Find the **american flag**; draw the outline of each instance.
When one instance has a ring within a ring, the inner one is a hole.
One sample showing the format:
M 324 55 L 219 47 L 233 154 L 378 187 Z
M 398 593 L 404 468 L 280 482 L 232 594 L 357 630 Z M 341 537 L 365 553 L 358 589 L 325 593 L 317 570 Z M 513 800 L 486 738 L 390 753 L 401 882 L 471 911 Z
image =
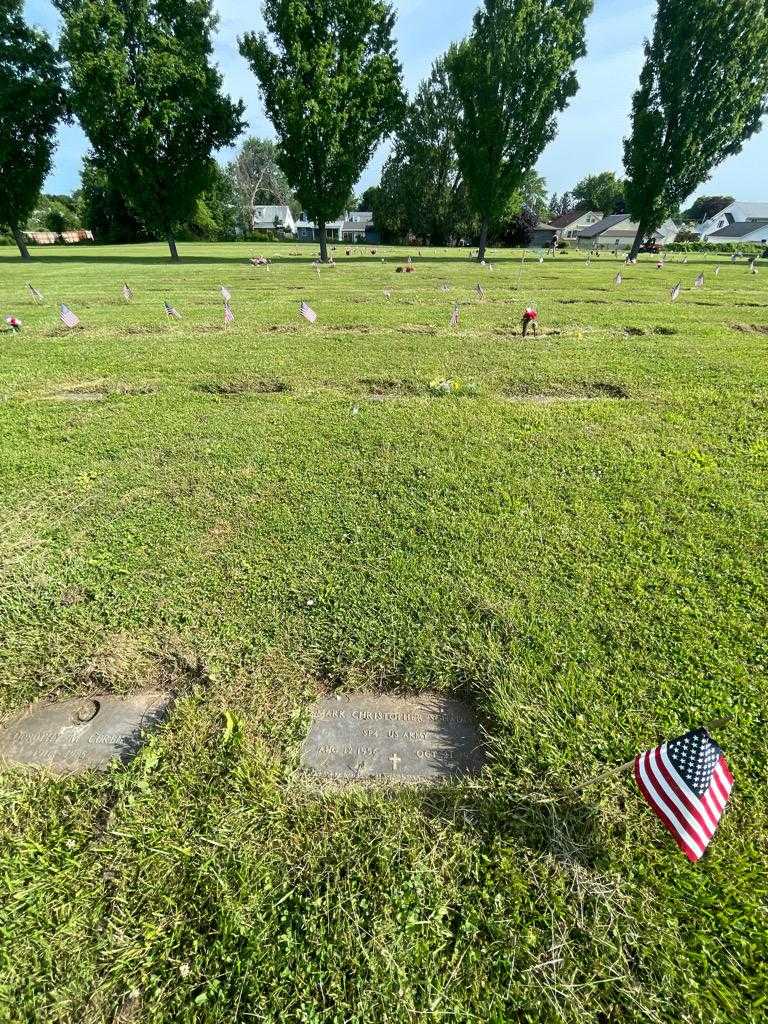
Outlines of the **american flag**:
M 616 286 L 620 286 L 623 282 L 623 278 L 621 272 L 618 272 L 615 277 L 614 282 Z
M 451 326 L 455 327 L 459 325 L 460 317 L 460 308 L 457 302 L 453 307 L 451 315 L 450 324 Z
M 220 290 L 222 297 L 225 303 L 230 302 L 231 298 L 231 294 L 229 290 L 225 286 L 221 285 Z
M 733 778 L 721 750 L 710 737 L 706 729 L 702 727 L 636 756 L 634 767 L 636 781 L 646 801 L 668 830 L 686 857 L 693 862 L 700 859 L 716 830 L 733 786 Z
M 40 304 L 44 302 L 44 297 L 40 291 L 39 291 L 28 282 L 27 286 L 30 291 L 35 302 Z
M 717 276 L 718 276 L 720 272 L 720 268 L 718 265 L 714 270 L 714 275 Z
M 224 319 L 225 325 L 227 324 L 234 323 L 235 317 L 231 307 L 229 301 L 225 300 L 224 305 Z
M 123 297 L 126 302 L 130 302 L 133 298 L 133 292 L 127 283 L 123 283 L 122 293 Z
M 170 318 L 180 320 L 181 316 L 175 308 L 166 301 L 165 300 L 164 305 L 166 315 Z
M 300 314 L 309 322 L 314 324 L 317 319 L 317 315 L 305 301 L 302 301 L 299 307 Z
M 391 290 L 387 289 L 386 288 L 383 292 L 385 299 L 390 299 L 391 297 Z
M 475 290 L 477 294 L 481 299 L 485 297 L 485 292 L 480 283 L 478 283 Z
M 74 328 L 80 324 L 80 320 L 72 311 L 69 307 L 64 304 L 60 304 L 60 320 L 69 328 Z
M 702 288 L 704 284 L 704 273 L 700 272 L 697 276 L 694 283 L 694 287 L 698 289 Z
M 681 293 L 681 284 L 679 281 L 672 289 L 670 295 L 673 302 L 677 300 Z

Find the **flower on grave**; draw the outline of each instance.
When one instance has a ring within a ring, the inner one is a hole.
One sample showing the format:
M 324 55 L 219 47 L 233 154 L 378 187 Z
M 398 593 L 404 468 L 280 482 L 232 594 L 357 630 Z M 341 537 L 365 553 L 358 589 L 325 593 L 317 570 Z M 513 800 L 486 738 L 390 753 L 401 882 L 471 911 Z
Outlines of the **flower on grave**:
M 537 310 L 533 307 L 527 307 L 523 313 L 522 320 L 529 322 L 534 321 L 538 319 L 538 314 Z
M 13 316 L 9 316 L 5 318 L 5 322 L 9 327 L 11 331 L 18 332 L 22 329 L 22 322 L 17 318 Z

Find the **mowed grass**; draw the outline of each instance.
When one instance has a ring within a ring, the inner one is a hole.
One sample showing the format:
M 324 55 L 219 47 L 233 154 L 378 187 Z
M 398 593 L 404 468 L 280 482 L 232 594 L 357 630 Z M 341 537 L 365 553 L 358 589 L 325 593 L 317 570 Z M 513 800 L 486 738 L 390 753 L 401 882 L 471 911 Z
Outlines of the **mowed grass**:
M 0 338 L 0 705 L 5 718 L 36 699 L 157 686 L 177 692 L 175 712 L 130 768 L 63 780 L 8 771 L 0 776 L 0 1020 L 11 1022 L 494 1022 L 739 1022 L 765 1019 L 768 942 L 766 679 L 766 412 L 768 408 L 768 271 L 695 256 L 659 271 L 647 256 L 614 286 L 618 260 L 571 254 L 554 259 L 497 251 L 483 269 L 455 250 L 365 250 L 315 274 L 312 246 L 182 245 L 183 263 L 170 267 L 163 246 L 38 251 L 29 267 L 0 252 L 0 312 L 23 319 L 24 333 Z M 448 693 L 466 698 L 483 721 L 491 758 L 481 778 L 437 789 L 323 789 L 302 779 L 297 755 L 314 697 L 333 688 Z M 732 804 L 705 859 L 691 867 L 650 812 L 626 772 L 576 792 L 575 786 L 660 740 L 726 714 L 733 720 L 717 732 L 737 779 Z M 518 319 L 529 301 L 539 307 L 542 337 L 521 339 Z M 84 330 L 68 331 L 56 321 L 59 300 L 79 314 Z M 230 288 L 237 323 L 224 332 L 219 285 Z M 248 267 L 247 256 L 262 250 L 275 259 L 270 271 Z M 319 313 L 314 327 L 297 316 L 302 298 Z M 184 319 L 170 324 L 161 305 L 167 297 Z M 45 306 L 33 306 L 27 281 L 45 294 Z M 449 396 L 433 385 L 443 379 L 462 382 Z M 686 290 L 673 306 L 668 291 L 679 279 Z M 455 301 L 462 305 L 459 329 L 448 326 Z M 394 273 L 409 251 L 417 270 Z M 130 306 L 120 298 L 124 280 L 136 293 Z

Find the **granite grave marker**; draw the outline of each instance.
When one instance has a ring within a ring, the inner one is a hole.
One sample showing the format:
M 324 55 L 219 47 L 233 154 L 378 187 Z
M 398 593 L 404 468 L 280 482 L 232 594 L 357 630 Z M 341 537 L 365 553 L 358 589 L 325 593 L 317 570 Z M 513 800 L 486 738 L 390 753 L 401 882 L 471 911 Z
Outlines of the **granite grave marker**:
M 484 759 L 480 738 L 474 717 L 464 703 L 433 694 L 416 699 L 365 694 L 348 694 L 319 700 L 313 709 L 311 725 L 302 749 L 302 766 L 313 774 L 342 781 L 364 780 L 382 778 L 397 782 L 420 781 L 434 782 L 479 772 Z
M 45 767 L 58 772 L 71 772 L 89 769 L 105 770 L 115 759 L 127 764 L 136 754 L 144 741 L 145 733 L 162 722 L 168 711 L 171 699 L 169 694 L 152 691 L 124 697 L 105 695 L 37 705 L 0 727 L 0 767 L 17 766 L 32 766 Z

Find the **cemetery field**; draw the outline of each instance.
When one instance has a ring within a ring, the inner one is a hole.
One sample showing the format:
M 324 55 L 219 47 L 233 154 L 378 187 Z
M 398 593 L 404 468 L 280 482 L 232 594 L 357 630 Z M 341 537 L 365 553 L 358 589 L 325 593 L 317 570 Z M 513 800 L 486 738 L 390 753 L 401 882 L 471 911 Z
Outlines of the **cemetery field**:
M 161 245 L 36 250 L 29 266 L 0 249 L 0 312 L 23 320 L 22 333 L 0 335 L 0 722 L 37 700 L 149 689 L 175 692 L 171 716 L 128 767 L 60 779 L 12 770 L 0 774 L 0 1021 L 123 1024 L 250 1021 L 349 1024 L 432 1022 L 744 1022 L 765 1019 L 768 950 L 767 643 L 768 270 L 695 255 L 659 270 L 648 255 L 614 284 L 619 260 L 492 253 L 490 270 L 455 250 L 336 249 L 337 267 L 313 269 L 314 246 L 182 245 L 179 266 Z M 315 698 L 341 689 L 462 697 L 483 723 L 489 759 L 480 776 L 436 788 L 320 785 L 300 772 L 299 751 Z M 722 716 L 733 716 L 716 734 L 736 778 L 732 802 L 704 859 L 691 866 L 641 798 L 628 771 L 575 791 L 575 786 L 660 741 Z M 520 315 L 530 301 L 540 310 L 541 337 L 520 337 Z M 235 324 L 224 330 L 220 284 L 231 290 Z M 58 320 L 59 301 L 77 313 L 83 329 L 67 330 Z M 318 313 L 314 326 L 297 315 L 303 299 Z M 249 254 L 272 256 L 271 269 L 249 267 Z M 410 252 L 416 272 L 395 273 Z M 27 281 L 46 297 L 35 306 Z M 169 322 L 164 299 L 182 315 Z

